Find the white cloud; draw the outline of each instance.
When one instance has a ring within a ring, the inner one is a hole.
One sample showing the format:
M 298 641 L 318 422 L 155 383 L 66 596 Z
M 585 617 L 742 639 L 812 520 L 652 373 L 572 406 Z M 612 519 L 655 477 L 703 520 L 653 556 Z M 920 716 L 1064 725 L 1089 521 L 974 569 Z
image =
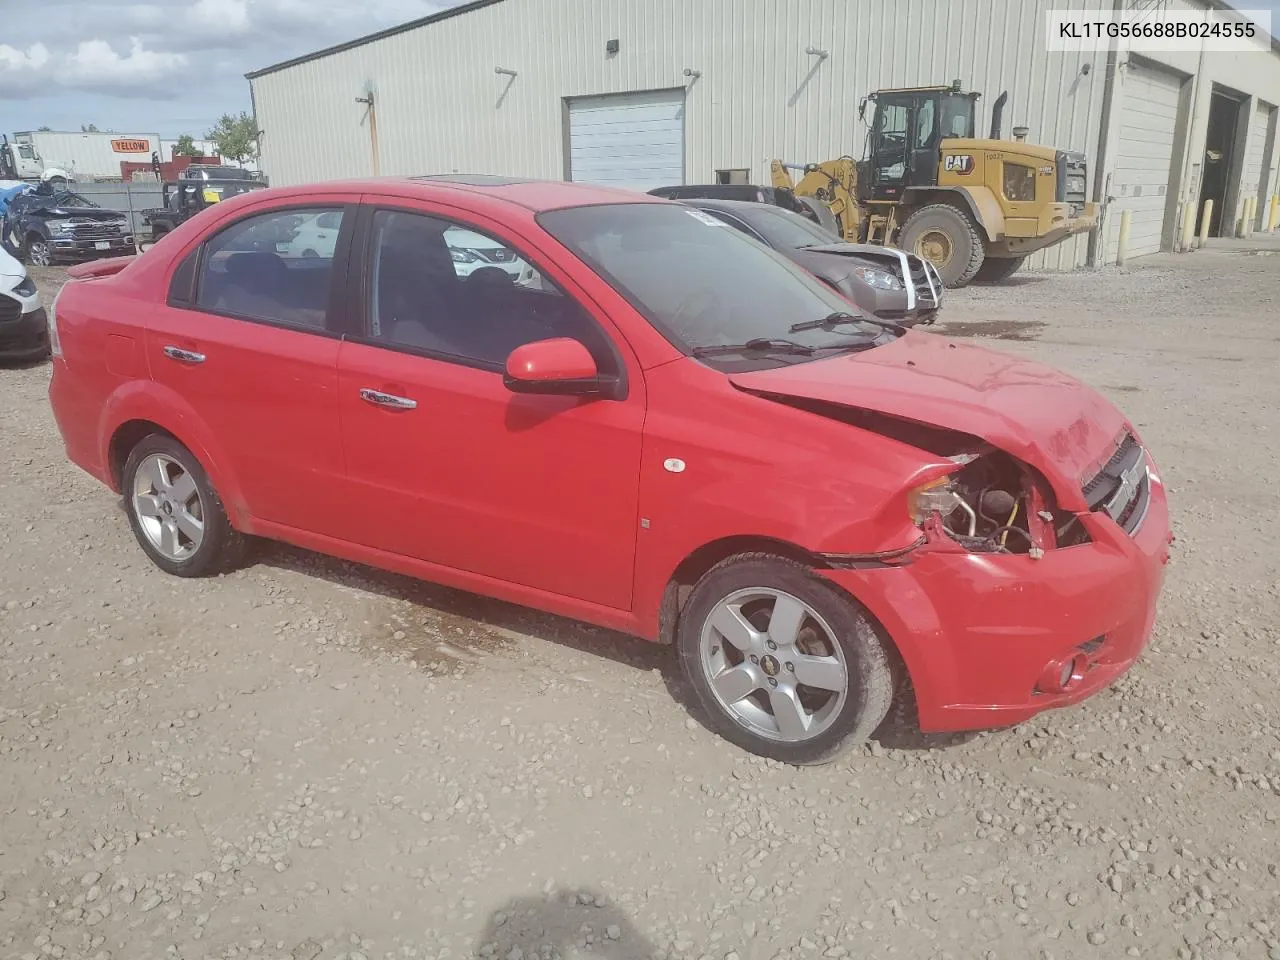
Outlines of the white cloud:
M 183 54 L 148 50 L 140 39 L 132 37 L 128 52 L 122 56 L 108 41 L 96 39 L 81 41 L 70 53 L 52 54 L 44 44 L 37 42 L 24 51 L 8 45 L 0 45 L 0 95 L 28 92 L 42 88 L 49 92 L 58 88 L 127 94 L 150 93 L 163 97 L 159 85 L 187 66 L 187 59 Z
M 47 47 L 42 43 L 37 42 L 33 44 L 25 51 L 6 44 L 0 44 L 0 78 L 7 71 L 39 70 L 47 64 L 50 56 Z
M 61 81 L 67 85 L 90 88 L 130 86 L 155 84 L 181 70 L 187 63 L 187 58 L 181 54 L 146 50 L 140 38 L 131 38 L 129 54 L 122 57 L 108 42 L 98 39 L 81 42 L 73 53 L 68 56 L 66 71 Z
M 226 35 L 241 35 L 248 32 L 251 26 L 250 10 L 248 0 L 197 0 L 190 12 L 190 17 L 196 28 Z

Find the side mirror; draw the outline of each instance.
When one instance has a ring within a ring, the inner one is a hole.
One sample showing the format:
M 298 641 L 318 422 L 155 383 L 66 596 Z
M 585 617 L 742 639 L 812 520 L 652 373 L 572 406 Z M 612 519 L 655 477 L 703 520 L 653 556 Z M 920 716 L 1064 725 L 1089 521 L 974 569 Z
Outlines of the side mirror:
M 529 343 L 515 349 L 508 358 L 503 382 L 510 391 L 521 393 L 572 395 L 585 395 L 601 393 L 601 386 L 597 364 L 585 346 L 572 338 L 555 338 Z

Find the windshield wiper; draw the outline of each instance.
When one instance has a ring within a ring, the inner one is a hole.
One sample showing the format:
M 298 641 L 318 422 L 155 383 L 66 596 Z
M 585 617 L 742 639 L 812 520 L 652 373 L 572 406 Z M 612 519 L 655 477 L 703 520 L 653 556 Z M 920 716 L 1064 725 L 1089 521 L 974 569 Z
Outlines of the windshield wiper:
M 840 324 L 855 323 L 866 323 L 896 332 L 900 335 L 907 332 L 907 328 L 895 322 L 878 318 L 860 315 L 856 315 L 842 311 L 836 311 L 818 319 L 795 323 L 789 327 L 789 332 L 799 332 L 816 329 L 828 329 Z
M 809 346 L 787 339 L 758 337 L 738 344 L 717 344 L 701 346 L 693 349 L 691 355 L 697 357 L 711 356 L 748 351 L 756 351 L 809 356 L 813 354 L 817 348 Z

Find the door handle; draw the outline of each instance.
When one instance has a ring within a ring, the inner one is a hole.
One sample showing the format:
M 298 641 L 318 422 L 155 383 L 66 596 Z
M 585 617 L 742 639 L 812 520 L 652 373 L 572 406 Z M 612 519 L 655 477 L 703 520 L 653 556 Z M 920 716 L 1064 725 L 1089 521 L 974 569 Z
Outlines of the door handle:
M 170 358 L 183 363 L 192 364 L 199 364 L 204 362 L 206 358 L 204 354 L 170 345 L 166 345 L 163 349 L 164 354 Z
M 361 399 L 373 404 L 391 409 L 404 410 L 415 409 L 417 405 L 416 401 L 409 398 L 397 396 L 369 388 L 360 388 L 359 393 Z

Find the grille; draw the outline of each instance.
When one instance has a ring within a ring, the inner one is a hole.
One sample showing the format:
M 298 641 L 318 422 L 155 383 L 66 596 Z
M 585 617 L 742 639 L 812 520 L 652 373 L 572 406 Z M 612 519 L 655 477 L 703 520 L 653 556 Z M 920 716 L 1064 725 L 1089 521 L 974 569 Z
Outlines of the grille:
M 516 258 L 515 252 L 506 248 L 500 248 L 496 249 L 488 249 L 474 251 L 489 262 L 500 263 L 504 263 L 513 262 Z
M 22 304 L 16 300 L 5 295 L 0 295 L 0 322 L 7 322 L 17 320 L 21 316 L 22 310 Z
M 908 258 L 910 278 L 914 285 L 919 306 L 925 309 L 935 308 L 938 304 L 938 295 L 924 260 L 911 254 Z
M 121 229 L 119 225 L 101 222 L 72 222 L 71 235 L 78 240 L 93 240 L 114 238 L 121 236 Z
M 1149 480 L 1145 466 L 1145 456 L 1142 447 L 1131 434 L 1127 434 L 1102 469 L 1082 487 L 1083 493 L 1091 511 L 1106 513 L 1128 533 L 1134 534 L 1145 518 L 1150 496 Z

